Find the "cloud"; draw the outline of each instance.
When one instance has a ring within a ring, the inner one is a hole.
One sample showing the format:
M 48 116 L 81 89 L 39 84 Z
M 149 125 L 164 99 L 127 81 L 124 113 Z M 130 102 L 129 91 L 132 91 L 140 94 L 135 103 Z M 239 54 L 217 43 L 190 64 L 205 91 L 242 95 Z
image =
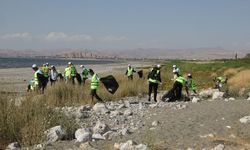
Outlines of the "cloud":
M 101 37 L 100 41 L 105 42 L 115 42 L 126 41 L 129 39 L 125 36 L 119 36 L 121 37 L 112 36 L 107 36 L 102 38 Z
M 28 40 L 32 39 L 32 34 L 28 32 L 24 32 L 22 33 L 15 33 L 0 35 L 1 40 L 2 39 L 9 40 L 15 39 Z
M 45 37 L 46 40 L 52 41 L 63 40 L 68 38 L 68 37 L 65 33 L 61 32 L 52 32 L 48 33 Z
M 46 40 L 51 41 L 56 41 L 73 42 L 117 42 L 124 41 L 128 40 L 127 37 L 123 36 L 118 36 L 120 37 L 109 35 L 111 36 L 98 37 L 94 37 L 90 35 L 82 34 L 68 35 L 63 32 L 49 32 L 45 37 Z

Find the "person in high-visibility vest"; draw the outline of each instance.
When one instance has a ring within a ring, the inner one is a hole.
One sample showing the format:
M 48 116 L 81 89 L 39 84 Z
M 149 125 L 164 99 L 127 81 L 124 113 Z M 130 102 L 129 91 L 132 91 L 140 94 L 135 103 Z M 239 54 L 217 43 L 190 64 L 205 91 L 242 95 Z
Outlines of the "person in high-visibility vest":
M 68 65 L 65 69 L 64 74 L 65 82 L 68 83 L 71 77 L 71 73 L 70 66 L 68 63 Z
M 149 86 L 148 97 L 148 101 L 152 100 L 151 99 L 151 94 L 153 89 L 154 95 L 154 101 L 157 102 L 157 94 L 158 84 L 162 83 L 161 82 L 161 78 L 160 71 L 161 65 L 159 64 L 157 65 L 149 72 L 148 77 Z
M 178 72 L 173 72 L 176 74 L 176 78 L 172 88 L 164 97 L 165 97 L 164 100 L 167 101 L 173 101 L 180 100 L 182 96 L 182 89 L 184 85 L 186 88 L 186 79 L 179 74 Z M 187 91 L 187 87 L 186 90 L 187 94 L 188 93 Z
M 188 97 L 191 93 L 191 96 L 193 94 L 197 94 L 197 86 L 195 80 L 193 78 L 191 73 L 189 73 L 187 77 L 186 87 L 188 88 L 187 92 L 188 90 Z
M 82 69 L 82 74 L 81 72 L 82 76 L 82 80 L 83 84 L 84 85 L 87 78 L 88 78 L 89 70 L 82 65 L 80 66 Z
M 70 79 L 72 82 L 73 85 L 75 83 L 75 79 L 76 77 L 77 71 L 74 65 L 70 62 L 68 63 L 70 67 Z
M 95 73 L 94 72 L 92 69 L 89 69 L 89 73 L 91 77 L 91 88 L 90 86 L 91 90 L 91 98 L 93 103 L 94 99 L 95 98 L 96 98 L 98 102 L 103 102 L 103 101 L 97 94 L 97 89 L 99 88 L 100 80 L 97 74 Z
M 180 76 L 181 75 L 181 71 L 180 70 L 177 66 L 177 65 L 174 64 L 173 67 L 173 79 L 171 79 L 175 81 L 177 77 L 177 72 Z
M 127 74 L 128 80 L 133 80 L 133 73 L 137 72 L 133 69 L 135 68 L 132 68 L 130 64 L 129 64 L 125 74 L 126 76 Z
M 47 81 L 48 83 L 49 79 L 49 71 L 50 71 L 49 67 L 49 63 L 45 63 L 47 64 L 43 64 L 42 69 L 43 74 Z
M 32 82 L 33 85 L 32 86 L 33 90 L 36 91 L 40 90 L 43 94 L 44 90 L 44 87 L 45 89 L 47 83 L 46 78 L 43 74 L 44 73 L 40 70 L 38 68 L 36 64 L 34 64 L 33 63 L 32 68 L 35 72 L 34 74 L 34 78 Z
M 219 76 L 214 78 L 215 86 L 216 89 L 220 89 L 218 90 L 221 91 L 223 86 L 227 83 L 228 78 L 227 77 Z

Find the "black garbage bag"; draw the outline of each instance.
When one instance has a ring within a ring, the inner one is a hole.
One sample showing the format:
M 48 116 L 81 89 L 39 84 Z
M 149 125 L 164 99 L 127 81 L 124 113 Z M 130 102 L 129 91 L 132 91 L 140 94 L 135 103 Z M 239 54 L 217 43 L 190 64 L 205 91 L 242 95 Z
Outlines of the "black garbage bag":
M 82 83 L 82 79 L 79 73 L 77 73 L 76 76 L 76 78 L 79 84 L 81 84 Z
M 175 91 L 171 90 L 169 91 L 162 96 L 162 101 L 171 102 L 176 101 L 176 95 Z
M 143 70 L 141 70 L 137 72 L 140 79 L 141 78 L 143 77 Z
M 103 83 L 105 87 L 108 91 L 109 92 L 112 94 L 114 94 L 117 90 L 119 86 L 119 85 L 115 78 L 111 75 L 108 76 L 100 78 L 100 81 Z

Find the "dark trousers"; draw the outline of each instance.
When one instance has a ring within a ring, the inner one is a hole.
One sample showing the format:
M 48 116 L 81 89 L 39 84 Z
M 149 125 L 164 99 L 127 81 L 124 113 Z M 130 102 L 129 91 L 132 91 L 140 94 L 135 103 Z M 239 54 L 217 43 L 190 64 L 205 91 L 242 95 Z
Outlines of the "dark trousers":
M 55 84 L 56 80 L 51 79 L 50 78 L 51 86 L 54 84 Z
M 150 102 L 152 90 L 154 93 L 154 101 L 158 101 L 155 99 L 157 98 L 157 94 L 158 84 L 156 83 L 149 82 L 149 92 L 148 93 L 149 99 L 148 99 Z
M 133 80 L 133 75 L 129 75 L 131 76 L 128 76 L 128 80 Z
M 82 82 L 84 86 L 86 79 L 87 81 L 87 78 L 83 78 L 82 81 Z
M 178 82 L 175 82 L 172 89 L 171 88 L 171 92 L 173 92 L 174 98 L 176 100 L 180 100 L 181 99 L 182 91 L 182 87 L 183 87 L 182 83 Z
M 76 76 L 71 76 L 71 78 L 70 78 L 72 82 L 72 84 L 75 84 L 75 80 Z
M 97 89 L 91 89 L 91 93 L 92 103 L 94 100 L 94 96 L 98 101 L 99 102 L 103 102 L 103 100 L 97 95 L 96 90 Z

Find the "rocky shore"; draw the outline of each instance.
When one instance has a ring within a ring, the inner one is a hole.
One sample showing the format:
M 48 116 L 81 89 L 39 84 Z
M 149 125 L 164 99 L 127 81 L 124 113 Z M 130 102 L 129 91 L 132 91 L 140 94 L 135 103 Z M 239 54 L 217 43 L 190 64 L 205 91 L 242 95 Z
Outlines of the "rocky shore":
M 56 108 L 55 111 L 59 111 L 75 119 L 80 128 L 75 131 L 74 140 L 71 141 L 63 140 L 68 136 L 66 131 L 59 125 L 52 128 L 45 132 L 46 140 L 45 142 L 29 148 L 19 147 L 19 143 L 11 143 L 8 147 L 8 149 L 63 149 L 68 150 L 72 149 L 99 150 L 111 149 L 122 150 L 130 150 L 163 149 L 194 150 L 198 149 L 207 150 L 229 150 L 233 149 L 238 150 L 246 150 L 250 148 L 250 100 L 250 92 L 245 99 L 237 99 L 232 97 L 228 98 L 223 97 L 224 93 L 218 91 L 213 89 L 210 89 L 199 92 L 199 96 L 195 96 L 189 101 L 166 102 L 160 101 L 156 102 L 148 102 L 146 97 L 127 97 L 115 102 L 97 103 L 93 106 L 87 105 L 76 107 L 68 107 Z M 162 93 L 159 93 L 158 99 L 161 99 Z

